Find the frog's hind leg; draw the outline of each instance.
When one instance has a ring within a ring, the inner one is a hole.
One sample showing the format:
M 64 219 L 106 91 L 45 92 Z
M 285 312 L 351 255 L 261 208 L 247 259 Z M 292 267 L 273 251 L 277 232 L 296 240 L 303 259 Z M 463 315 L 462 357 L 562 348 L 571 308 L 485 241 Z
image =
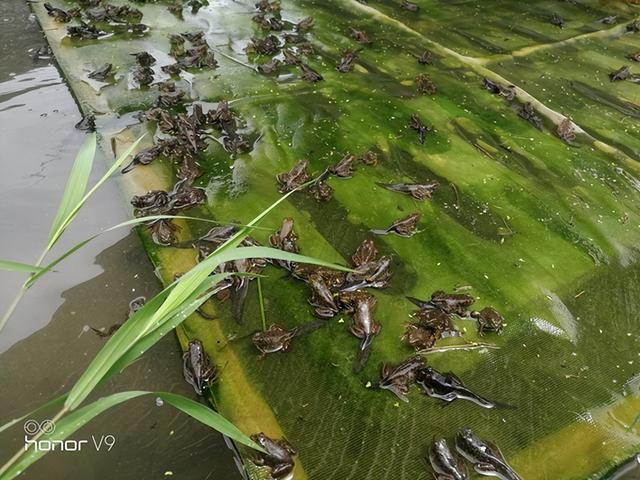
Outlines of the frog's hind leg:
M 487 463 L 478 463 L 474 465 L 474 469 L 478 474 L 486 476 L 490 476 L 494 477 L 503 478 L 496 468 L 492 465 Z

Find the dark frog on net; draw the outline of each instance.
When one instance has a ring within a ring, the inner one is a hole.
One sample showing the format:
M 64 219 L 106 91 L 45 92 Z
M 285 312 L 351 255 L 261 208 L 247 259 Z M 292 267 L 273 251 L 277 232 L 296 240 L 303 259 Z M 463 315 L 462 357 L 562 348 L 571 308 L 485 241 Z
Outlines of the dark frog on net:
M 253 463 L 258 466 L 265 466 L 270 468 L 271 478 L 276 479 L 286 478 L 292 472 L 295 465 L 293 457 L 296 453 L 295 449 L 286 439 L 274 440 L 263 433 L 251 435 L 251 439 L 266 451 L 266 454 L 261 454 L 261 456 L 253 460 Z
M 194 387 L 194 389 L 198 395 L 203 395 L 203 390 L 209 386 L 217 377 L 217 370 L 216 366 L 211 364 L 202 344 L 199 340 L 195 339 L 189 343 L 188 351 L 183 354 L 183 372 L 185 380 Z

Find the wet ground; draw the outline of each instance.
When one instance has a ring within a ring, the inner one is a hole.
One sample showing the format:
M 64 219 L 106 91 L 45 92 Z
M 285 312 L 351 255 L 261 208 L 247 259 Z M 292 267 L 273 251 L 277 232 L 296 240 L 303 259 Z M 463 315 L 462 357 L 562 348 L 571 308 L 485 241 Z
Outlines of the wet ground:
M 104 341 L 88 329 L 106 327 L 124 320 L 130 300 L 139 295 L 152 296 L 160 288 L 136 235 L 124 230 L 105 235 L 68 259 L 29 292 L 0 336 L 0 424 L 25 413 L 68 390 Z M 41 251 L 75 154 L 84 139 L 84 134 L 73 128 L 80 118 L 77 106 L 48 53 L 42 35 L 26 4 L 20 0 L 5 0 L 0 3 L 0 161 L 3 173 L 0 178 L 0 257 L 32 263 Z M 220 479 L 240 478 L 230 451 L 218 434 L 167 406 L 158 407 L 151 396 L 111 409 L 75 435 L 76 439 L 90 439 L 89 448 L 79 452 L 48 455 L 28 471 L 24 478 L 143 479 L 159 478 Z M 173 391 L 193 397 L 193 392 L 182 380 L 179 346 L 174 336 L 169 335 L 138 362 L 99 391 L 100 395 L 131 389 Z M 59 245 L 60 251 L 105 228 L 125 220 L 128 213 L 114 181 L 107 183 L 83 210 Z M 20 274 L 1 272 L 0 277 L 0 309 L 4 311 L 24 279 Z M 21 424 L 0 436 L 0 463 L 23 445 L 24 433 Z M 98 443 L 102 435 L 113 435 L 116 443 L 110 451 L 97 451 L 91 441 L 93 435 Z M 94 181 L 104 173 L 104 163 L 99 158 L 94 169 Z

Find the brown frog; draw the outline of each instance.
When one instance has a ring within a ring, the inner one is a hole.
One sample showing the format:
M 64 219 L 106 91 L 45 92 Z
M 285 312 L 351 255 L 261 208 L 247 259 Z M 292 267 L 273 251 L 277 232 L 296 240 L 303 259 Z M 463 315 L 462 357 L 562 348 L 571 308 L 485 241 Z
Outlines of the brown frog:
M 67 11 L 61 9 L 53 6 L 50 3 L 46 2 L 43 5 L 49 16 L 53 17 L 56 21 L 65 23 L 70 21 L 72 18 Z
M 416 372 L 425 366 L 424 359 L 420 356 L 414 356 L 395 366 L 383 363 L 381 373 L 381 378 L 378 384 L 378 388 L 388 390 L 397 396 L 401 400 L 405 402 L 409 401 L 407 395 L 410 387 L 414 382 Z
M 276 176 L 276 180 L 280 186 L 279 191 L 282 193 L 286 193 L 298 188 L 311 179 L 307 172 L 308 162 L 307 160 L 300 160 L 289 172 L 281 173 Z
M 555 13 L 551 16 L 550 21 L 550 23 L 555 26 L 560 27 L 558 28 L 563 29 L 566 23 L 566 22 L 563 17 L 562 17 L 556 13 Z
M 278 479 L 286 477 L 291 474 L 295 466 L 293 456 L 296 455 L 296 450 L 286 439 L 274 440 L 262 433 L 251 435 L 251 439 L 266 451 L 266 454 L 261 454 L 258 458 L 253 460 L 253 463 L 258 466 L 266 466 L 270 468 L 271 479 Z
M 352 39 L 361 44 L 366 45 L 371 44 L 372 42 L 371 38 L 369 36 L 366 32 L 351 27 L 350 30 L 350 35 Z
M 357 54 L 359 50 L 346 50 L 343 54 L 337 67 L 336 66 L 337 71 L 342 73 L 346 73 L 350 72 L 353 68 L 353 64 L 357 58 Z
M 560 139 L 561 139 L 565 142 L 569 143 L 575 140 L 576 136 L 573 125 L 571 119 L 567 117 L 561 122 L 557 125 L 556 129 L 556 133 Z
M 430 75 L 426 74 L 420 74 L 415 77 L 415 81 L 416 87 L 418 93 L 424 95 L 432 95 L 437 92 L 437 88 L 433 80 Z
M 400 236 L 406 237 L 410 237 L 417 232 L 417 224 L 422 215 L 416 212 L 397 220 L 389 227 L 385 229 L 374 229 L 370 230 L 373 234 L 386 235 L 390 233 L 394 233 Z
M 321 202 L 325 202 L 331 199 L 333 194 L 333 189 L 330 185 L 323 181 L 317 181 L 309 188 L 308 192 L 316 201 Z
M 100 67 L 95 70 L 91 72 L 87 75 L 89 78 L 94 79 L 100 81 L 105 81 L 109 77 L 113 76 L 113 64 L 107 63 Z
M 282 50 L 282 54 L 284 58 L 284 63 L 288 65 L 299 65 L 301 62 L 300 58 L 290 49 L 286 48 Z
M 438 181 L 434 181 L 424 184 L 390 184 L 375 182 L 380 186 L 391 191 L 407 194 L 418 200 L 431 199 L 434 191 L 439 185 Z
M 261 353 L 261 357 L 265 357 L 268 353 L 282 352 L 286 351 L 295 335 L 295 331 L 289 331 L 276 324 L 272 324 L 268 330 L 255 333 L 252 337 L 252 342 Z
M 303 32 L 311 30 L 313 27 L 315 22 L 313 17 L 310 16 L 305 18 L 298 22 L 295 26 L 295 30 L 299 32 Z
M 134 70 L 133 75 L 133 79 L 141 86 L 148 86 L 153 83 L 154 79 L 154 74 L 153 70 L 149 67 L 139 67 Z
M 381 325 L 375 322 L 373 315 L 377 302 L 376 298 L 372 295 L 359 289 L 358 291 L 341 293 L 339 297 L 340 303 L 352 317 L 352 322 L 350 326 L 350 330 L 353 335 L 362 340 L 355 363 L 354 370 L 356 373 L 362 370 L 369 354 L 372 340 L 381 331 Z
M 359 290 L 365 288 L 385 288 L 388 284 L 388 282 L 392 275 L 390 270 L 391 260 L 391 256 L 382 256 L 380 259 L 368 261 L 357 266 L 354 272 L 349 272 L 346 276 L 346 280 L 345 285 L 340 288 L 340 292 L 346 292 Z
M 439 309 L 422 309 L 414 313 L 414 317 L 419 321 L 419 325 L 423 327 L 428 328 L 436 332 L 438 338 L 462 337 L 461 332 L 456 329 L 452 321 L 452 314 L 443 311 Z
M 293 229 L 294 227 L 294 220 L 291 218 L 285 218 L 279 231 L 269 237 L 269 242 L 272 247 L 288 252 L 297 254 L 300 250 L 296 243 L 298 238 Z M 292 262 L 284 260 L 273 260 L 276 264 L 290 271 L 294 268 Z
M 441 290 L 433 292 L 428 304 L 447 313 L 455 314 L 461 316 L 465 316 L 467 312 L 468 307 L 475 302 L 475 298 L 469 294 L 461 293 L 447 293 Z
M 267 74 L 275 73 L 281 68 L 282 62 L 275 58 L 270 61 L 259 65 L 258 64 L 257 68 L 259 72 Z
M 355 160 L 355 156 L 351 154 L 346 154 L 338 163 L 329 167 L 328 170 L 331 174 L 341 178 L 351 178 L 353 175 L 353 163 Z
M 136 61 L 140 66 L 144 67 L 148 67 L 156 63 L 156 59 L 152 55 L 145 51 L 141 51 L 131 54 L 131 55 L 135 57 Z
M 211 364 L 202 344 L 197 338 L 189 342 L 188 351 L 183 354 L 183 372 L 185 380 L 194 387 L 194 389 L 198 395 L 203 395 L 203 390 L 209 386 L 217 377 L 217 368 Z
M 418 323 L 407 323 L 405 326 L 405 331 L 401 338 L 401 340 L 405 341 L 417 351 L 424 351 L 432 349 L 439 337 L 437 331 L 423 326 Z
M 315 83 L 323 80 L 323 77 L 315 70 L 308 65 L 304 63 L 300 63 L 300 67 L 302 71 L 301 78 L 306 81 L 311 83 Z
M 264 38 L 258 38 L 254 37 L 245 48 L 245 52 L 248 54 L 261 55 L 271 55 L 276 54 L 280 47 L 280 42 L 277 37 L 273 35 L 270 35 Z
M 361 158 L 362 162 L 366 165 L 371 166 L 375 166 L 379 164 L 380 160 L 378 154 L 373 150 L 369 150 L 363 154 Z
M 519 112 L 519 116 L 524 119 L 531 123 L 534 127 L 538 129 L 542 129 L 542 121 L 536 114 L 532 104 L 528 102 L 523 104 Z
M 638 51 L 628 55 L 627 58 L 631 60 L 636 62 L 640 62 L 640 51 Z
M 491 332 L 495 332 L 499 335 L 501 334 L 504 328 L 504 317 L 496 310 L 492 307 L 486 307 L 479 311 L 474 311 L 468 314 L 478 322 L 478 335 L 483 336 L 487 331 Z
M 312 291 L 312 294 L 308 301 L 310 305 L 314 307 L 314 313 L 321 318 L 332 318 L 338 313 L 339 309 L 336 303 L 329 287 L 322 276 L 318 273 L 314 273 L 308 277 L 307 282 Z
M 425 50 L 419 55 L 417 55 L 413 54 L 413 55 L 417 60 L 419 64 L 424 65 L 432 65 L 433 63 L 433 55 L 431 51 L 429 50 Z
M 378 252 L 374 244 L 373 240 L 365 239 L 357 248 L 353 255 L 351 257 L 351 262 L 353 266 L 358 267 L 362 265 L 373 261 L 377 258 Z
M 411 12 L 418 12 L 420 7 L 416 4 L 412 2 L 406 1 L 408 0 L 403 0 L 399 7 L 402 9 Z

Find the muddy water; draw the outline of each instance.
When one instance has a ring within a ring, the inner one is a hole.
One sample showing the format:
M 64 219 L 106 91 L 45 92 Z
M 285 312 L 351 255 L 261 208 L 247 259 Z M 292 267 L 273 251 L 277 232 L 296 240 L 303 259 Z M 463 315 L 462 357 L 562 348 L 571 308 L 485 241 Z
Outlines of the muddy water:
M 159 286 L 136 236 L 127 230 L 106 235 L 68 259 L 29 292 L 0 337 L 0 424 L 25 413 L 68 389 L 105 341 L 88 329 L 107 327 L 124 319 L 129 301 L 139 295 L 153 296 Z M 75 153 L 85 136 L 72 127 L 81 118 L 78 109 L 46 50 L 44 40 L 26 5 L 20 0 L 3 0 L 0 4 L 0 229 L 0 257 L 33 263 L 43 245 Z M 25 474 L 23 478 L 144 479 L 158 478 L 225 479 L 240 478 L 231 453 L 219 435 L 167 406 L 157 406 L 152 396 L 114 407 L 73 437 L 90 441 L 81 452 L 56 453 L 48 455 Z M 100 390 L 100 395 L 131 389 L 173 391 L 193 397 L 193 392 L 182 380 L 179 348 L 175 337 L 169 335 L 137 363 Z M 62 240 L 60 251 L 104 228 L 127 219 L 116 183 L 108 182 L 84 210 Z M 23 425 L 19 425 L 0 435 L 0 464 L 25 444 Z M 0 272 L 0 310 L 4 311 L 24 278 L 19 274 Z M 104 443 L 98 451 L 93 441 L 99 443 L 103 435 L 112 435 L 116 442 L 109 452 Z M 104 162 L 97 161 L 93 181 L 104 172 Z

